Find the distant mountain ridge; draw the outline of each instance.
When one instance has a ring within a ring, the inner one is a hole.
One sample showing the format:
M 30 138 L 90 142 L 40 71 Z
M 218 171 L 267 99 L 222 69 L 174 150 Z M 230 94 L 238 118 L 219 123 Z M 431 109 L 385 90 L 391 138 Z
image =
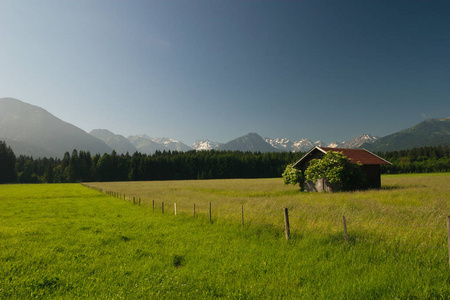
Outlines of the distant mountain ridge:
M 364 134 L 345 142 L 335 142 L 331 143 L 326 147 L 337 148 L 359 148 L 364 144 L 371 144 L 375 142 L 375 141 L 379 139 L 379 137 L 368 134 Z
M 174 139 L 168 138 L 152 138 L 152 142 L 153 141 L 162 145 L 164 145 L 164 146 L 166 150 L 175 151 L 185 152 L 186 151 L 192 150 L 192 148 L 181 142 Z
M 381 138 L 367 134 L 362 135 L 345 142 L 334 142 L 327 144 L 321 141 L 312 142 L 308 139 L 302 139 L 298 141 L 292 141 L 286 138 L 264 138 L 253 132 L 225 143 L 220 143 L 207 140 L 199 140 L 189 146 L 179 141 L 168 138 L 152 138 L 144 134 L 126 137 L 104 129 L 94 129 L 89 134 L 77 127 L 61 120 L 39 107 L 11 98 L 0 98 L 0 140 L 4 140 L 12 148 L 16 155 L 26 155 L 36 157 L 62 157 L 65 152 L 70 152 L 75 149 L 89 151 L 93 154 L 111 153 L 113 149 L 119 154 L 138 152 L 148 154 L 152 154 L 158 151 L 223 150 L 261 152 L 273 152 L 282 151 L 305 152 L 316 146 L 324 146 L 338 148 L 365 148 L 371 151 L 379 152 L 407 149 L 424 146 L 450 145 L 450 117 L 439 119 L 429 119 L 409 128 Z
M 142 135 L 137 135 L 128 137 L 128 140 L 136 147 L 137 151 L 143 153 L 148 154 L 152 154 L 158 151 L 176 151 L 183 152 L 187 151 L 192 150 L 192 148 L 179 141 L 173 139 L 167 138 L 152 138 L 144 134 Z
M 152 141 L 150 137 L 146 135 L 134 135 L 136 136 L 132 136 L 128 137 L 128 139 L 136 148 L 139 152 L 148 154 L 152 154 L 157 151 L 164 151 L 165 147 L 153 141 Z
M 371 151 L 381 152 L 410 149 L 415 147 L 428 146 L 450 145 L 450 117 L 437 119 L 429 119 L 409 128 L 381 138 L 376 141 L 372 144 L 367 144 L 361 145 Z
M 292 141 L 286 138 L 278 138 L 274 139 L 268 138 L 261 138 L 257 133 L 251 133 L 235 139 L 227 143 L 220 143 L 207 140 L 198 140 L 190 147 L 179 141 L 168 138 L 152 138 L 144 134 L 140 135 L 131 136 L 127 138 L 113 133 L 105 129 L 97 129 L 90 132 L 90 134 L 102 140 L 111 148 L 120 154 L 139 152 L 147 154 L 152 154 L 158 151 L 178 151 L 183 152 L 193 150 L 201 151 L 206 150 L 224 150 L 239 151 L 270 152 L 285 151 L 300 152 L 304 152 L 308 151 L 315 146 L 323 146 L 335 148 L 357 148 L 364 143 L 371 143 L 378 138 L 368 134 L 362 135 L 346 142 L 335 142 L 328 144 L 321 141 L 312 142 L 306 138 L 299 141 Z
M 75 149 L 79 150 L 88 151 L 94 154 L 101 153 L 101 154 L 113 151 L 104 142 L 90 135 L 76 126 L 63 121 L 41 108 L 12 98 L 0 98 L 0 140 L 7 140 L 16 155 L 30 155 L 36 157 L 63 157 L 65 152 L 71 152 Z
M 247 152 L 245 151 L 256 152 L 279 152 L 279 149 L 275 148 L 265 141 L 262 137 L 255 133 L 250 133 L 246 135 L 235 139 L 229 142 L 219 146 L 217 149 L 219 150 L 240 151 Z
M 134 153 L 138 151 L 136 147 L 127 139 L 121 135 L 115 134 L 108 130 L 104 129 L 93 129 L 89 134 L 101 140 L 107 144 L 110 148 L 114 150 L 119 154 Z
M 203 140 L 198 140 L 194 142 L 191 146 L 191 148 L 196 150 L 199 151 L 215 150 L 219 148 L 223 143 L 216 142 L 210 141 L 207 139 Z
M 265 141 L 268 143 L 273 147 L 279 150 L 285 151 L 300 152 L 305 152 L 309 150 L 315 146 L 322 146 L 325 144 L 321 141 L 319 141 L 313 142 L 307 139 L 302 139 L 298 141 L 292 141 L 286 138 L 278 138 L 274 139 L 265 137 Z
M 348 141 L 340 142 L 334 142 L 327 144 L 325 142 L 318 140 L 320 141 L 313 142 L 307 139 L 303 139 L 299 141 L 293 142 L 286 138 L 276 138 L 278 139 L 265 138 L 265 141 L 275 148 L 283 151 L 302 152 L 306 152 L 316 146 L 324 146 L 334 148 L 358 148 L 365 143 L 370 144 L 377 140 L 378 138 L 369 134 L 364 134 Z

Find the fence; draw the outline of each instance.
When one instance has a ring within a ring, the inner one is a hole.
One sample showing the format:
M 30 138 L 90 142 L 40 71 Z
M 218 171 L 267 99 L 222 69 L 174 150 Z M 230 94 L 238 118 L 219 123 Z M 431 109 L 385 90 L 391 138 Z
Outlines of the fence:
M 142 201 L 139 197 L 127 195 L 99 188 L 90 187 L 109 196 L 121 199 L 139 206 L 144 205 L 151 208 L 155 212 L 159 211 L 163 214 L 190 215 L 194 218 L 207 218 L 211 224 L 220 219 L 233 220 L 233 223 L 239 222 L 242 230 L 254 224 L 260 225 L 273 226 L 273 229 L 280 233 L 284 230 L 286 240 L 292 239 L 293 235 L 300 236 L 311 233 L 318 228 L 323 227 L 324 232 L 333 232 L 335 237 L 338 236 L 347 244 L 359 242 L 374 243 L 382 243 L 414 247 L 442 249 L 448 247 L 449 263 L 450 267 L 450 216 L 447 216 L 446 221 L 447 238 L 445 240 L 445 228 L 444 223 L 435 225 L 421 224 L 380 223 L 376 220 L 364 220 L 352 219 L 345 215 L 311 219 L 307 219 L 304 215 L 296 214 L 295 209 L 291 210 L 285 207 L 276 212 L 253 211 L 242 205 L 231 205 L 215 207 L 212 202 L 206 203 L 194 203 L 188 207 L 185 203 L 170 202 Z M 420 238 L 413 238 L 403 233 L 407 230 Z M 416 242 L 420 240 L 427 240 L 431 242 Z M 403 234 L 396 234 L 401 229 Z M 296 225 L 293 232 L 292 224 Z M 314 229 L 308 231 L 308 227 Z M 303 226 L 303 231 L 299 227 Z

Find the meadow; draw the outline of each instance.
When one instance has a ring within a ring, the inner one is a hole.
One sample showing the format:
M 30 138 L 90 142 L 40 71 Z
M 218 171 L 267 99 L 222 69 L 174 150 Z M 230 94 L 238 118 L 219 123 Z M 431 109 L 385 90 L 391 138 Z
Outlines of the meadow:
M 291 299 L 315 298 L 320 299 L 391 299 L 395 298 L 446 299 L 450 297 L 450 273 L 447 243 L 446 218 L 449 213 L 450 192 L 449 173 L 438 174 L 392 175 L 382 177 L 382 189 L 347 193 L 300 193 L 297 187 L 283 185 L 281 179 L 262 179 L 89 183 L 89 187 L 120 193 L 120 199 L 77 184 L 0 185 L 0 299 L 45 298 L 75 298 L 213 299 L 217 298 L 248 299 L 286 298 Z M 283 207 L 289 208 L 291 240 L 284 239 Z M 342 215 L 347 219 L 349 242 L 344 241 Z M 212 222 L 209 221 L 209 202 L 212 208 Z M 164 201 L 164 215 L 160 208 Z M 193 214 L 194 202 L 196 206 L 195 218 Z M 241 222 L 244 210 L 244 228 Z M 177 216 L 173 213 L 177 203 Z M 131 203 L 134 196 L 137 204 Z

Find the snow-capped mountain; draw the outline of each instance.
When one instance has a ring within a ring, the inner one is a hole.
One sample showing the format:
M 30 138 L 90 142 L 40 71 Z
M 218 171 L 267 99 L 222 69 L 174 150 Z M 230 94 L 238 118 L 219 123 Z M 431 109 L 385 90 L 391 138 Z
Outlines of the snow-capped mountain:
M 379 139 L 378 138 L 378 137 L 370 135 L 371 134 L 366 134 L 359 136 L 347 142 L 346 141 L 345 148 L 357 148 L 361 147 L 364 143 L 372 144 Z
M 128 139 L 136 148 L 140 153 L 148 154 L 152 154 L 156 152 L 157 151 L 164 151 L 165 149 L 164 145 L 159 144 L 153 141 L 152 141 L 150 137 L 144 134 L 145 135 L 141 135 L 129 136 Z
M 198 151 L 209 150 L 214 150 L 218 148 L 222 143 L 210 141 L 207 139 L 203 140 L 198 140 L 194 142 L 190 147 Z
M 187 151 L 192 150 L 192 148 L 181 142 L 173 139 L 167 138 L 152 138 L 151 140 L 156 143 L 163 145 L 165 145 L 164 146 L 166 150 L 175 151 L 180 151 L 184 152 Z
M 115 134 L 108 130 L 104 129 L 93 129 L 89 134 L 101 140 L 107 144 L 110 148 L 115 150 L 119 154 L 125 154 L 127 153 L 132 154 L 137 151 L 136 147 L 127 139 L 121 135 Z
M 131 136 L 126 139 L 105 129 L 95 129 L 89 134 L 74 125 L 65 122 L 50 114 L 42 108 L 11 98 L 0 98 L 0 140 L 6 141 L 13 148 L 16 155 L 20 154 L 37 157 L 62 157 L 66 151 L 70 153 L 73 149 L 88 151 L 97 154 L 110 153 L 113 149 L 120 154 L 127 153 L 132 154 L 136 151 L 147 154 L 152 154 L 156 151 L 169 151 L 209 150 L 213 149 L 234 151 L 271 152 L 283 151 L 304 152 L 311 150 L 315 146 L 325 146 L 339 148 L 365 148 L 372 151 L 391 151 L 426 146 L 448 145 L 450 137 L 450 118 L 434 119 L 429 119 L 414 126 L 381 138 L 368 134 L 364 134 L 347 141 L 334 142 L 327 144 L 322 141 L 313 142 L 307 138 L 296 141 L 285 138 L 261 138 L 257 133 L 251 133 L 223 144 L 206 140 L 198 140 L 190 147 L 177 140 L 166 138 L 152 138 L 147 135 L 139 135 Z
M 106 130 L 93 130 L 90 134 L 104 140 L 107 145 L 114 149 L 119 153 L 123 153 L 127 152 L 131 153 L 138 152 L 148 154 L 152 154 L 158 151 L 176 151 L 183 152 L 193 150 L 201 151 L 204 150 L 219 150 L 264 152 L 279 151 L 306 152 L 316 146 L 325 146 L 335 148 L 357 148 L 364 144 L 372 144 L 378 138 L 368 134 L 359 136 L 351 140 L 343 142 L 335 142 L 328 144 L 320 140 L 313 142 L 308 139 L 302 139 L 298 141 L 292 141 L 287 138 L 262 138 L 258 135 L 253 133 L 244 136 L 231 141 L 225 144 L 208 140 L 198 140 L 190 147 L 183 143 L 174 139 L 168 138 L 152 138 L 145 134 L 132 136 L 128 137 L 125 141 L 129 141 L 129 146 L 125 150 L 125 144 L 120 135 L 116 135 Z M 131 149 L 129 147 L 136 147 Z
M 267 137 L 263 139 L 273 147 L 280 150 L 287 151 L 291 151 L 290 149 L 294 148 L 293 147 L 293 142 L 286 138 L 278 138 L 274 139 L 268 138 Z
M 352 139 L 348 141 L 338 142 L 333 142 L 328 145 L 328 147 L 335 148 L 357 148 L 361 147 L 364 143 L 371 144 L 375 142 L 378 138 L 369 134 L 366 134 L 359 136 Z
M 140 153 L 152 154 L 158 151 L 187 151 L 192 150 L 192 148 L 179 141 L 173 139 L 167 138 L 152 138 L 144 134 L 142 135 L 131 136 L 127 138 L 137 149 Z
M 314 144 L 313 142 L 314 146 L 320 146 L 318 147 L 325 146 L 328 144 L 320 140 L 317 140 L 319 141 L 315 141 Z
M 316 146 L 324 146 L 334 148 L 357 148 L 366 143 L 370 144 L 377 140 L 377 137 L 367 134 L 365 134 L 352 139 L 348 141 L 338 142 L 333 142 L 328 144 L 324 142 L 319 140 L 314 142 L 308 139 L 302 139 L 298 141 L 292 141 L 286 138 L 278 138 L 274 139 L 270 138 L 265 138 L 265 141 L 271 145 L 275 148 L 285 151 L 300 152 L 306 152 Z
M 267 143 L 262 137 L 255 133 L 248 133 L 247 135 L 237 138 L 222 145 L 217 150 L 236 151 L 240 151 L 247 152 L 245 151 L 256 152 L 263 152 L 261 153 L 270 152 L 276 152 L 281 151 Z
M 315 146 L 323 146 L 327 144 L 325 142 L 319 141 L 313 142 L 308 139 L 302 139 L 298 141 L 294 141 L 294 142 L 286 138 L 278 138 L 274 139 L 268 138 L 266 136 L 265 141 L 268 143 L 273 147 L 280 150 L 285 151 L 300 152 L 304 152 L 308 151 Z
M 312 147 L 313 149 L 314 145 L 310 140 L 306 139 L 302 139 L 293 143 L 293 146 L 291 151 L 296 152 L 304 152 L 309 151 Z
M 344 144 L 347 142 L 333 142 L 329 144 L 328 143 L 327 147 L 334 148 L 344 148 Z

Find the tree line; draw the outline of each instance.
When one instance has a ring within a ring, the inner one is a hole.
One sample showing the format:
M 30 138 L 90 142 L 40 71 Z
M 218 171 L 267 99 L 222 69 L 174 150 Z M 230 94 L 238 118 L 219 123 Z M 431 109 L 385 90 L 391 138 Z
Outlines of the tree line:
M 304 153 L 296 152 L 273 152 L 269 153 L 232 151 L 194 151 L 181 152 L 173 151 L 158 151 L 151 155 L 138 153 L 118 155 L 115 151 L 109 154 L 91 156 L 90 152 L 73 150 L 72 153 L 66 152 L 63 158 L 41 158 L 35 159 L 29 156 L 15 156 L 13 150 L 0 140 L 0 183 L 55 183 L 101 181 L 137 181 L 160 180 L 216 179 L 239 178 L 265 178 L 280 177 L 288 164 L 294 163 L 302 157 Z M 382 172 L 391 174 L 421 172 L 450 172 L 450 158 L 448 145 L 437 147 L 422 147 L 409 150 L 395 151 L 376 154 L 394 163 L 392 166 L 382 166 Z
M 427 146 L 425 147 L 417 147 L 407 150 L 391 151 L 378 153 L 376 154 L 391 162 L 392 166 L 384 165 L 381 166 L 381 172 L 385 174 L 414 173 L 450 172 L 450 146 Z
M 36 183 L 48 183 L 85 182 L 94 181 L 133 181 L 166 180 L 213 179 L 242 178 L 263 178 L 280 177 L 286 165 L 291 162 L 301 158 L 302 153 L 292 153 L 286 152 L 270 153 L 231 151 L 189 151 L 185 152 L 169 151 L 158 151 L 151 155 L 138 153 L 118 155 L 115 151 L 109 154 L 97 154 L 93 156 L 87 151 L 81 151 L 73 150 L 72 153 L 66 152 L 63 158 L 43 158 L 33 159 L 32 157 L 20 155 L 11 163 L 15 166 L 14 175 L 1 182 Z

